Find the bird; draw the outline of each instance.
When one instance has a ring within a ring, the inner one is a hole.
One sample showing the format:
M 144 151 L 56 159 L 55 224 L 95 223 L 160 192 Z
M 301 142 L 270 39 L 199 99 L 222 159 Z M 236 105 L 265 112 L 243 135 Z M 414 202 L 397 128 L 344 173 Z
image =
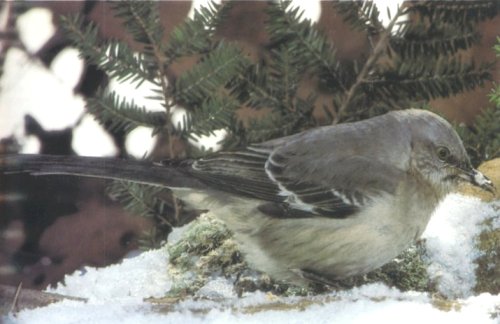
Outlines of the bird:
M 360 121 L 319 127 L 288 136 L 250 145 L 243 149 L 217 152 L 198 159 L 154 162 L 92 157 L 12 154 L 0 156 L 0 173 L 25 172 L 35 175 L 61 174 L 125 180 L 170 188 L 175 196 L 183 201 L 186 207 L 205 210 L 222 220 L 232 232 L 250 266 L 268 274 L 271 278 L 301 285 L 313 282 L 327 283 L 370 272 L 392 260 L 418 240 L 425 229 L 433 212 L 441 200 L 461 183 L 466 182 L 491 192 L 496 191 L 492 182 L 472 166 L 460 137 L 445 119 L 427 110 L 407 109 L 392 112 Z

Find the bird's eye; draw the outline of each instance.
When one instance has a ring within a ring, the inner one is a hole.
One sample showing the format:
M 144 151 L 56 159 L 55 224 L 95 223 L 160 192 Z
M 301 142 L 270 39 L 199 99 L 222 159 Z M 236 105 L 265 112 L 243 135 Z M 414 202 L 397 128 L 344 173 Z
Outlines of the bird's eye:
M 450 155 L 450 150 L 446 147 L 439 147 L 437 150 L 437 154 L 438 158 L 442 161 L 447 161 L 449 159 Z

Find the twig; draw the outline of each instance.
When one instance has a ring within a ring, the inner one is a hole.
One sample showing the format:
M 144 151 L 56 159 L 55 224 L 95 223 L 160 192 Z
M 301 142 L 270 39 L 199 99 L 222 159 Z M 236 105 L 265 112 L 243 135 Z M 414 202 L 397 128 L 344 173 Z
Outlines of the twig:
M 22 289 L 21 285 L 16 287 L 0 284 L 0 317 L 7 314 L 9 312 L 16 312 L 25 309 L 31 309 L 46 306 L 52 303 L 64 300 L 72 300 L 85 302 L 86 298 L 81 298 L 51 293 L 30 289 Z
M 11 306 L 10 311 L 11 313 L 15 313 L 18 308 L 18 304 L 20 293 L 22 289 L 22 282 L 20 282 L 16 289 L 13 300 Z
M 6 0 L 3 4 L 0 4 L 0 57 L 3 57 L 7 51 L 7 50 L 14 42 L 18 41 L 18 34 L 14 26 L 15 18 L 15 14 L 13 8 L 13 4 Z
M 397 21 L 405 12 L 400 6 L 397 12 L 392 19 L 389 24 L 387 28 L 383 31 L 370 56 L 366 61 L 362 69 L 358 75 L 355 82 L 349 89 L 347 93 L 346 97 L 341 106 L 337 111 L 336 115 L 333 119 L 332 124 L 337 124 L 342 116 L 345 112 L 359 88 L 366 80 L 367 77 L 377 61 L 384 52 L 389 42 L 392 30 Z

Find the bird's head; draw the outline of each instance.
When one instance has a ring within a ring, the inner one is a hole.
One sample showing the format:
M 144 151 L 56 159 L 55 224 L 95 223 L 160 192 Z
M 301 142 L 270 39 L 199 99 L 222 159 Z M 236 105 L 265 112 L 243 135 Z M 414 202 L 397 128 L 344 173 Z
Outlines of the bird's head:
M 412 133 L 412 142 L 411 165 L 412 169 L 417 171 L 443 193 L 447 193 L 451 191 L 461 182 L 467 182 L 490 192 L 494 193 L 495 189 L 491 181 L 480 172 L 472 167 L 470 161 L 463 144 L 460 138 L 454 129 L 447 121 L 433 113 L 426 111 L 418 111 L 408 119 L 410 128 Z

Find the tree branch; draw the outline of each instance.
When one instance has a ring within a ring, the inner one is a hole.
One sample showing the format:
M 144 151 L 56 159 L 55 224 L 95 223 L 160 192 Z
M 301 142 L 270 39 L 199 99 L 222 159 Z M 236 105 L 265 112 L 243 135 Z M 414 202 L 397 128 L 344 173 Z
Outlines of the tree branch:
M 354 96 L 360 87 L 365 81 L 368 75 L 373 68 L 380 57 L 384 52 L 386 48 L 389 44 L 391 33 L 397 21 L 405 12 L 400 6 L 397 12 L 394 16 L 385 30 L 381 35 L 379 39 L 374 48 L 372 53 L 365 63 L 362 69 L 358 75 L 355 82 L 349 89 L 346 95 L 346 97 L 333 119 L 332 124 L 337 124 L 345 113 Z

